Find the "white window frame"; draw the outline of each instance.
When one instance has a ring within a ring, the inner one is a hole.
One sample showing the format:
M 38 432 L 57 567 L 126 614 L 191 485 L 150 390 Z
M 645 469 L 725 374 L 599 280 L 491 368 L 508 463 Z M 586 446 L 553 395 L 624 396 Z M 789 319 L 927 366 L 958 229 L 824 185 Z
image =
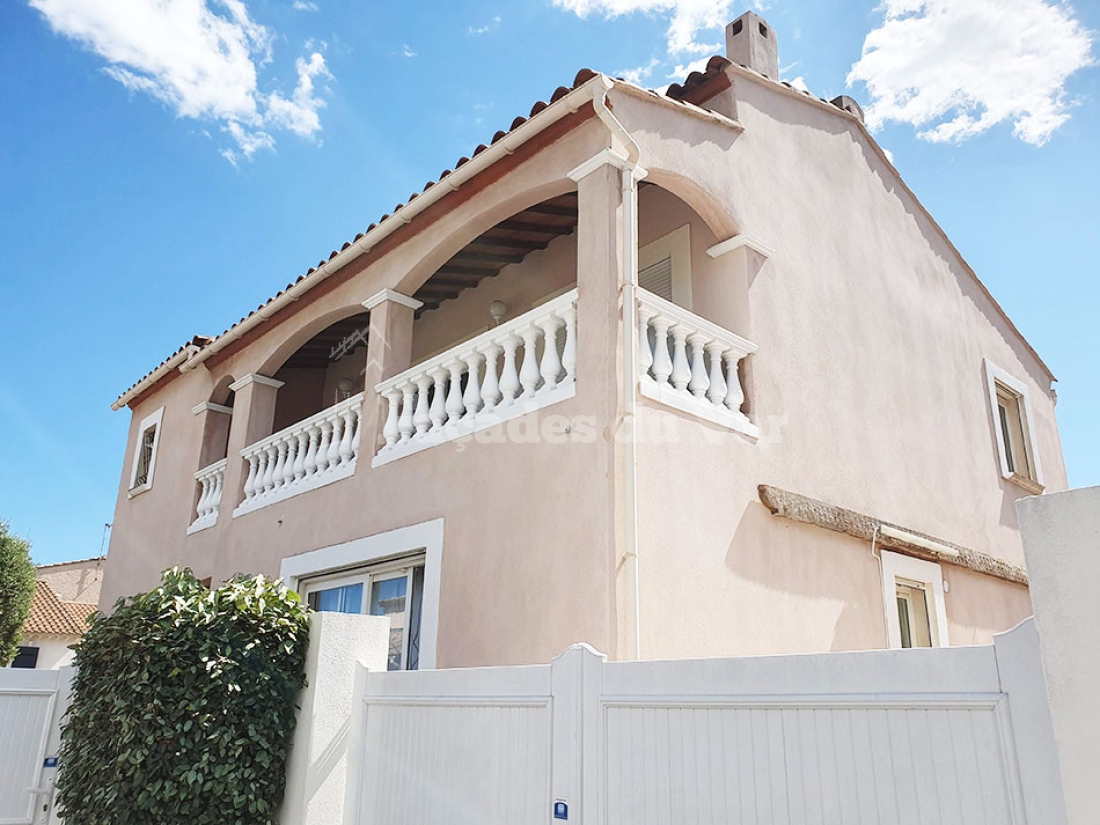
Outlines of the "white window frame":
M 131 498 L 150 489 L 153 485 L 154 473 L 162 427 L 164 408 L 163 406 L 144 418 L 138 427 L 136 441 L 132 457 L 130 479 L 128 487 L 128 498 Z M 145 483 L 136 486 L 137 476 L 144 436 L 151 427 L 155 428 L 147 477 Z
M 672 302 L 685 309 L 692 310 L 692 280 L 690 224 L 686 224 L 638 248 L 638 267 L 639 271 L 667 257 L 671 258 L 672 284 Z
M 444 519 L 426 522 L 287 557 L 282 560 L 280 574 L 288 587 L 303 594 L 307 584 L 311 585 L 325 578 L 334 581 L 345 577 L 350 584 L 356 574 L 368 575 L 378 571 L 382 563 L 393 559 L 396 567 L 409 566 L 411 558 L 419 554 L 424 558 L 424 578 L 421 608 L 419 670 L 436 668 Z
M 409 622 L 414 586 L 414 570 L 426 567 L 424 553 L 416 553 L 348 572 L 301 578 L 300 593 L 304 601 L 314 592 L 359 584 L 363 585 L 362 599 L 359 611 L 361 615 L 369 615 L 373 587 L 375 583 L 402 578 L 406 579 L 406 599 L 402 657 L 403 670 L 408 668 L 411 641 L 413 636 Z M 423 607 L 423 591 L 420 598 Z
M 888 646 L 892 649 L 902 649 L 900 624 L 897 608 L 897 583 L 914 584 L 924 589 L 926 595 L 932 647 L 948 647 L 949 643 L 945 596 L 943 585 L 942 569 L 939 564 L 898 553 L 881 550 L 884 609 L 887 629 Z
M 1034 493 L 1040 493 L 1044 487 L 1042 468 L 1032 428 L 1035 418 L 1033 414 L 1029 390 L 1026 384 L 985 358 L 984 363 L 990 414 L 993 424 L 997 451 L 1002 477 Z M 1005 445 L 1005 435 L 998 410 L 997 387 L 998 383 L 1020 400 L 1021 427 L 1025 444 L 1026 458 L 1033 472 L 1034 478 L 1010 471 Z

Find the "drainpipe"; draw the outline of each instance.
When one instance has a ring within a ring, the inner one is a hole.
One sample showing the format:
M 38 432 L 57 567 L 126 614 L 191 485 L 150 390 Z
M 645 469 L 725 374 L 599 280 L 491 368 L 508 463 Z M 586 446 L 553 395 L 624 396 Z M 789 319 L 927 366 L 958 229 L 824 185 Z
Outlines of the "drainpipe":
M 637 481 L 638 473 L 636 417 L 638 377 L 636 373 L 638 340 L 636 291 L 638 280 L 637 184 L 647 173 L 638 163 L 640 153 L 639 146 L 607 105 L 607 93 L 615 84 L 605 76 L 600 76 L 604 87 L 602 94 L 592 96 L 596 116 L 624 146 L 627 154 L 622 170 L 622 201 L 624 213 L 622 258 L 624 279 L 623 292 L 624 404 L 624 430 L 628 436 L 625 446 L 625 545 L 623 568 L 626 580 L 626 659 L 637 660 L 641 658 L 640 633 L 640 603 L 638 541 L 638 504 Z

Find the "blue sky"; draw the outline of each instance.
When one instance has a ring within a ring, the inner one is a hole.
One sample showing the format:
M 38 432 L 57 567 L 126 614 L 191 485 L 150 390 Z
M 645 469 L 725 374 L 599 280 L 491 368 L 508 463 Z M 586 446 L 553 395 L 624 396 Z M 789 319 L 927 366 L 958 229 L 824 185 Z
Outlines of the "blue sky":
M 39 563 L 97 555 L 104 524 L 112 519 L 129 414 L 108 409 L 115 397 L 193 334 L 218 333 L 490 136 L 585 67 L 632 76 L 658 89 L 680 68 L 721 50 L 721 24 L 745 11 L 743 3 L 694 0 L 537 0 L 425 4 L 274 0 L 11 0 L 0 5 L 0 354 L 0 428 L 6 434 L 0 488 L 0 517 L 32 542 Z M 864 105 L 901 173 L 1060 380 L 1058 413 L 1072 486 L 1100 484 L 1100 277 L 1099 68 L 1100 6 L 1029 0 L 773 0 L 762 12 L 777 31 L 784 76 L 826 98 L 848 92 Z

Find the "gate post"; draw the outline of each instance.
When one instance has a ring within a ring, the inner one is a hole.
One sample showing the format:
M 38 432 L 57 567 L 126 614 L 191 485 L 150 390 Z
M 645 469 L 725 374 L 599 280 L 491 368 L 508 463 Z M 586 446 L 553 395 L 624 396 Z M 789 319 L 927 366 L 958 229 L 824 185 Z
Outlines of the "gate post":
M 602 690 L 602 670 L 607 657 L 582 642 L 571 646 L 551 663 L 552 762 L 551 767 L 551 821 L 602 825 L 603 752 L 604 741 L 600 697 Z

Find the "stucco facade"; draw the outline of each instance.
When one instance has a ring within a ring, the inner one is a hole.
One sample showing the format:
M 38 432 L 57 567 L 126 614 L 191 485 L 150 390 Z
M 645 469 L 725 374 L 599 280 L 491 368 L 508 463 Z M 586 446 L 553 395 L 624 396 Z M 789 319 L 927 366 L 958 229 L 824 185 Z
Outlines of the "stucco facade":
M 571 643 L 585 641 L 617 658 L 656 658 L 872 648 L 889 644 L 879 548 L 874 543 L 773 515 L 762 505 L 757 486 L 768 484 L 860 513 L 1020 569 L 1024 564 L 1014 502 L 1030 492 L 1002 474 L 984 364 L 993 363 L 1027 387 L 1029 436 L 1048 491 L 1066 488 L 1050 374 L 904 184 L 854 114 L 782 86 L 746 68 L 725 64 L 713 95 L 694 106 L 595 75 L 509 133 L 509 154 L 484 152 L 477 172 L 411 217 L 391 216 L 398 228 L 248 331 L 226 336 L 122 397 L 133 413 L 101 603 L 152 585 L 163 568 L 179 563 L 217 581 L 238 572 L 279 573 L 285 559 L 431 522 L 441 522 L 435 663 L 446 667 L 547 661 Z M 524 209 L 575 191 L 577 228 L 420 315 L 397 299 L 373 305 L 363 365 L 358 459 L 349 477 L 234 517 L 250 470 L 240 451 L 272 433 L 281 388 L 243 377 L 273 375 L 307 340 L 386 290 L 410 297 L 478 236 Z M 576 287 L 575 394 L 525 415 L 372 467 L 384 444 L 388 405 L 374 385 L 493 327 L 492 302 L 506 306 L 504 323 Z M 689 256 L 673 264 L 690 280 L 690 313 L 756 345 L 738 366 L 748 426 L 737 429 L 638 392 L 637 250 L 688 226 Z M 940 635 L 953 644 L 984 643 L 1031 612 L 1022 579 L 985 573 L 940 555 L 947 626 Z M 209 527 L 189 534 L 198 495 L 194 474 L 212 457 L 203 451 L 212 411 L 195 409 L 235 381 L 221 507 Z M 141 422 L 161 408 L 154 476 L 147 490 L 130 496 Z M 722 255 L 720 244 L 738 238 L 754 240 Z

